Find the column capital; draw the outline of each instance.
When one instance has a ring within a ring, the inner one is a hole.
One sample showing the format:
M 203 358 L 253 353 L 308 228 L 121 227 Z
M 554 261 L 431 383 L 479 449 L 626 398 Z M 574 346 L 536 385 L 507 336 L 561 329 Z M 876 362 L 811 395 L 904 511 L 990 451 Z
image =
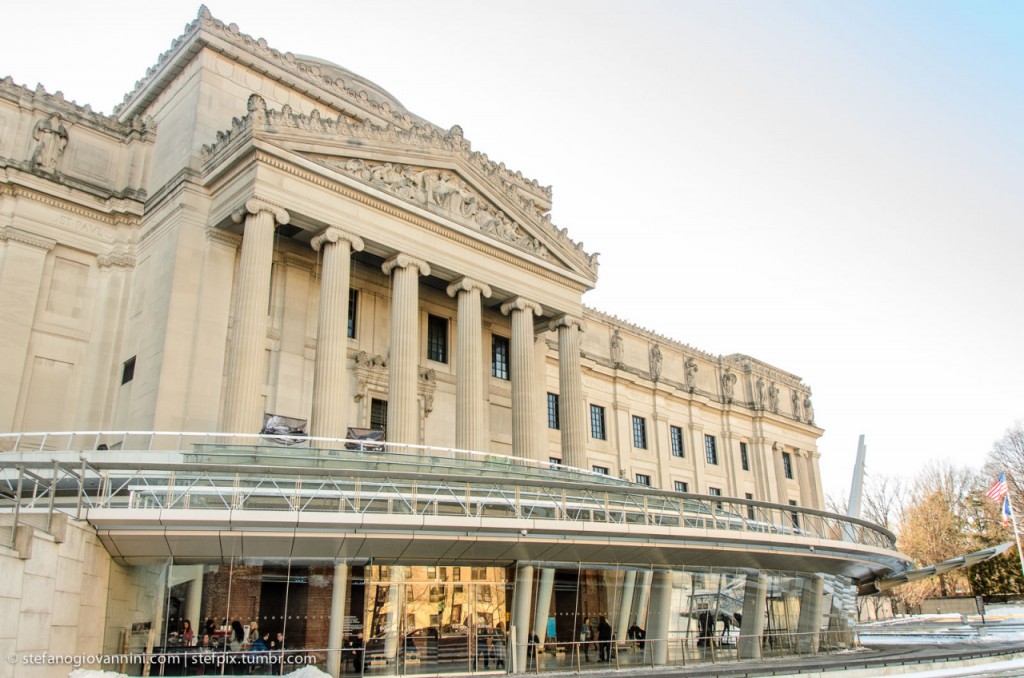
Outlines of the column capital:
M 232 218 L 235 223 L 242 223 L 246 216 L 250 214 L 254 215 L 264 211 L 272 213 L 277 224 L 282 225 L 288 224 L 290 220 L 290 215 L 286 210 L 256 198 L 250 198 L 244 203 L 243 207 L 232 214 Z
M 310 244 L 313 250 L 319 252 L 324 245 L 329 243 L 333 244 L 343 240 L 348 241 L 352 250 L 357 252 L 364 250 L 364 241 L 358 236 L 336 226 L 328 226 L 313 237 Z
M 552 331 L 563 327 L 570 328 L 575 328 L 581 332 L 586 332 L 586 323 L 582 318 L 567 314 L 563 315 L 550 321 L 549 327 Z
M 483 298 L 490 298 L 492 293 L 491 289 L 487 284 L 465 276 L 448 285 L 447 290 L 447 294 L 451 297 L 455 297 L 459 292 L 466 291 L 479 290 Z
M 542 311 L 541 306 L 535 302 L 526 299 L 522 297 L 517 297 L 502 304 L 500 310 L 503 315 L 507 315 L 513 310 L 523 311 L 526 310 L 532 311 L 535 316 L 539 317 Z
M 390 275 L 395 268 L 405 268 L 413 266 L 418 267 L 420 275 L 426 276 L 430 274 L 431 269 L 427 263 L 421 260 L 402 253 L 400 253 L 391 257 L 384 262 L 382 266 L 382 270 L 385 275 Z

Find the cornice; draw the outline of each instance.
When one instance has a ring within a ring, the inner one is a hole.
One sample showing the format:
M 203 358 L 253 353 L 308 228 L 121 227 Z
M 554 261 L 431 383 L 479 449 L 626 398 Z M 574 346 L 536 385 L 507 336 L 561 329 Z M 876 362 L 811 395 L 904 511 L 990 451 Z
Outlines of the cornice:
M 47 193 L 25 186 L 9 184 L 0 185 L 0 194 L 4 194 L 19 198 L 25 198 L 65 212 L 88 218 L 112 226 L 123 224 L 138 226 L 141 222 L 142 203 L 133 199 L 124 199 L 139 207 L 140 213 L 136 213 L 114 209 L 107 212 L 62 198 L 55 197 Z M 105 201 L 115 200 L 119 201 L 123 199 L 110 196 Z
M 255 151 L 255 161 L 289 174 L 348 199 L 362 204 L 381 213 L 398 218 L 423 229 L 451 240 L 459 245 L 493 257 L 526 270 L 533 274 L 562 285 L 581 293 L 587 291 L 589 287 L 563 275 L 518 257 L 492 244 L 469 236 L 405 210 L 400 209 L 391 204 L 295 165 L 264 151 Z
M 33 233 L 11 226 L 0 227 L 0 241 L 16 242 L 48 251 L 52 250 L 56 246 L 57 241 L 52 239 L 43 237 Z
M 97 265 L 99 269 L 114 268 L 133 269 L 136 264 L 136 259 L 134 251 L 130 249 L 121 247 L 116 247 L 107 254 L 98 256 L 97 259 Z
M 566 229 L 558 229 L 532 198 L 523 196 L 517 179 L 521 174 L 512 174 L 480 153 L 473 152 L 457 126 L 446 132 L 432 125 L 414 125 L 408 129 L 393 126 L 381 127 L 369 122 L 353 122 L 344 116 L 324 117 L 315 109 L 308 115 L 296 113 L 287 104 L 279 110 L 269 109 L 261 96 L 254 94 L 248 99 L 246 116 L 233 118 L 231 128 L 217 133 L 215 143 L 202 145 L 201 155 L 204 171 L 209 172 L 245 138 L 294 132 L 312 133 L 320 137 L 362 141 L 382 141 L 398 146 L 444 153 L 461 161 L 479 174 L 527 217 L 533 227 L 557 244 L 559 254 L 574 262 L 596 280 L 599 254 L 585 253 L 582 243 L 571 240 Z M 543 258 L 550 258 L 546 246 L 513 221 L 503 212 L 476 194 L 470 195 L 465 185 L 451 171 L 388 163 L 370 163 L 358 158 L 311 159 L 419 206 L 456 214 L 456 220 L 468 222 L 473 227 Z M 460 196 L 459 204 L 452 210 L 447 206 L 454 203 L 453 195 Z M 416 182 L 420 183 L 415 193 L 406 189 Z
M 23 109 L 36 110 L 60 114 L 75 124 L 83 124 L 93 129 L 124 140 L 133 136 L 146 137 L 152 136 L 156 131 L 156 124 L 151 117 L 142 118 L 134 117 L 130 122 L 122 122 L 115 117 L 94 112 L 89 104 L 79 105 L 73 101 L 67 101 L 60 90 L 50 95 L 40 83 L 34 90 L 15 83 L 10 75 L 0 80 L 0 98 L 13 102 Z
M 211 225 L 208 225 L 205 230 L 206 232 L 206 238 L 208 242 L 214 242 L 226 245 L 234 249 L 238 249 L 243 241 L 241 236 Z

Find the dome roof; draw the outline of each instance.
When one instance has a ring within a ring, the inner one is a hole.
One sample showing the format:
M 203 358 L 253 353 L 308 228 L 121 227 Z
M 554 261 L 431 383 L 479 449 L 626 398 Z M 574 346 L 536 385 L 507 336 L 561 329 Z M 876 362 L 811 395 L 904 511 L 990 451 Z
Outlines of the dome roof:
M 344 82 L 346 88 L 356 90 L 365 90 L 370 99 L 378 103 L 387 102 L 393 110 L 409 113 L 402 103 L 386 90 L 375 83 L 336 64 L 326 60 L 311 56 L 295 54 L 294 57 L 296 62 L 307 67 L 317 67 L 322 75 L 335 80 L 340 79 Z

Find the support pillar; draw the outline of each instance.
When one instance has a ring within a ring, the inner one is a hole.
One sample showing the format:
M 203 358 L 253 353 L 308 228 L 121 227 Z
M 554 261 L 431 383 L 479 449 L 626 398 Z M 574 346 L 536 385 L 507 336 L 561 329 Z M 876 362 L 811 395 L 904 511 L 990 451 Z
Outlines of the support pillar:
M 541 307 L 534 302 L 519 297 L 503 304 L 500 309 L 502 313 L 510 316 L 512 329 L 510 362 L 512 387 L 512 423 L 513 455 L 522 458 L 536 459 L 538 454 L 536 441 L 538 434 L 533 346 L 534 342 L 533 317 L 541 315 Z
M 529 621 L 531 596 L 533 587 L 534 569 L 532 565 L 520 564 L 517 568 L 513 604 L 512 617 L 510 625 L 510 638 L 514 639 L 513 663 L 511 669 L 513 673 L 524 673 L 528 671 L 527 658 L 529 638 L 531 630 Z
M 448 286 L 447 294 L 458 299 L 456 362 L 456 447 L 460 449 L 482 451 L 486 448 L 484 419 L 483 360 L 481 308 L 481 296 L 488 299 L 491 295 L 491 288 L 483 283 L 464 277 Z
M 645 571 L 639 575 L 639 595 L 636 608 L 636 623 L 642 628 L 646 629 L 648 625 L 647 619 L 648 615 L 648 603 L 650 596 L 652 577 L 652 571 Z
M 564 464 L 578 468 L 587 468 L 586 454 L 587 428 L 585 405 L 582 381 L 581 344 L 581 334 L 586 329 L 581 319 L 566 315 L 550 323 L 550 327 L 558 331 L 559 369 L 559 413 L 561 428 L 562 458 Z
M 246 202 L 244 208 L 232 216 L 236 223 L 244 221 L 244 231 L 241 250 L 231 348 L 228 369 L 222 430 L 227 433 L 258 433 L 262 427 L 264 410 L 262 395 L 265 371 L 268 299 L 270 290 L 274 231 L 276 224 L 288 224 L 290 217 L 284 210 L 251 198 Z
M 824 589 L 824 580 L 819 576 L 811 575 L 804 580 L 800 600 L 800 612 L 797 626 L 798 636 L 798 653 L 803 654 L 815 654 L 819 651 L 821 622 L 822 612 L 821 608 Z
M 543 650 L 546 641 L 547 621 L 550 615 L 551 597 L 552 597 L 554 576 L 555 572 L 553 568 L 541 568 L 536 607 L 533 627 L 540 640 L 537 647 L 538 651 Z
M 398 254 L 388 259 L 382 266 L 383 274 L 392 276 L 391 323 L 390 331 L 388 408 L 386 437 L 390 443 L 419 444 L 418 406 L 417 401 L 419 330 L 419 308 L 418 299 L 419 275 L 429 275 L 430 269 L 427 263 L 404 254 Z
M 327 649 L 327 673 L 337 678 L 341 671 L 342 647 L 344 639 L 344 622 L 347 609 L 347 592 L 349 568 L 347 564 L 336 564 L 334 570 L 331 607 L 329 621 Z
M 41 288 L 45 261 L 49 253 L 56 245 L 56 241 L 8 226 L 0 229 L 0 291 L 0 327 L 4 328 L 0 335 L 0 355 L 4 356 L 0 364 L 0 431 L 15 431 L 14 419 L 25 370 L 28 363 L 29 345 Z
M 738 641 L 738 659 L 762 659 L 761 644 L 764 629 L 766 603 L 767 595 L 767 576 L 759 573 L 751 573 L 746 575 L 740 632 L 740 637 Z
M 636 575 L 636 571 L 629 570 L 624 573 L 623 583 L 620 598 L 620 603 L 615 633 L 617 641 L 620 645 L 627 639 L 628 635 L 629 623 L 635 589 Z
M 348 341 L 347 323 L 352 251 L 361 251 L 364 247 L 362 239 L 335 227 L 328 227 L 312 239 L 311 247 L 322 255 L 322 269 L 310 428 L 310 436 L 342 439 L 347 437 L 349 397 L 347 355 Z
M 401 622 L 404 611 L 402 603 L 404 584 L 404 569 L 400 566 L 389 567 L 390 577 L 390 583 L 388 587 L 388 609 L 385 620 L 384 661 L 393 662 L 398 658 L 400 633 L 402 629 Z
M 651 580 L 650 609 L 648 613 L 646 635 L 644 662 L 655 666 L 667 664 L 671 613 L 672 573 L 665 571 L 658 571 L 653 573 Z

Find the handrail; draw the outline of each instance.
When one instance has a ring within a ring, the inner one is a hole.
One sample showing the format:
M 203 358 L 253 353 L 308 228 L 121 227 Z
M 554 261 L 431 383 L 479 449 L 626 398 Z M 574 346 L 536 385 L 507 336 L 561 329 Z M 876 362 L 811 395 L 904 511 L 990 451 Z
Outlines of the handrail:
M 713 495 L 686 494 L 652 488 L 580 469 L 497 454 L 450 448 L 325 438 L 302 438 L 299 446 L 280 446 L 297 440 L 293 437 L 242 434 L 120 431 L 0 434 L 0 478 L 9 487 L 13 480 L 9 470 L 16 464 L 23 470 L 38 453 L 37 467 L 50 470 L 54 484 L 64 483 L 64 497 L 75 495 L 77 508 L 165 508 L 240 508 L 314 512 L 335 511 L 421 515 L 436 513 L 601 523 L 630 523 L 802 536 L 896 550 L 893 533 L 869 522 L 810 508 Z M 35 474 L 32 493 L 17 493 L 25 507 L 36 508 L 35 496 L 48 496 L 52 504 L 54 492 L 38 495 L 34 490 L 47 479 Z M 126 460 L 124 452 L 169 451 L 171 456 L 148 462 L 143 454 Z M 124 441 L 146 443 L 125 449 Z M 74 458 L 54 453 L 79 451 Z M 73 448 L 74 441 L 92 443 Z

